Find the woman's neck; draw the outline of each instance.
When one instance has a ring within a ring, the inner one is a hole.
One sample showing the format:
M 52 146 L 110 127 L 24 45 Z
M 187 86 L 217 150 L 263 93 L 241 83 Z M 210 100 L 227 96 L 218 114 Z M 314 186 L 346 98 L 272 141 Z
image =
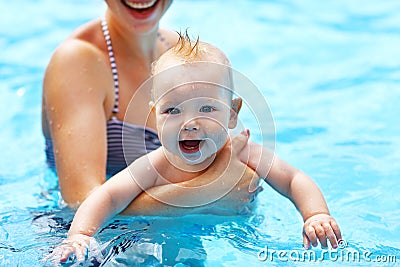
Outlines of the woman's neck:
M 158 58 L 157 43 L 158 38 L 157 34 L 158 30 L 158 25 L 148 32 L 144 33 L 137 33 L 121 24 L 110 14 L 106 13 L 106 17 L 114 51 L 118 51 L 118 56 L 125 59 L 123 61 L 133 61 L 150 64 Z

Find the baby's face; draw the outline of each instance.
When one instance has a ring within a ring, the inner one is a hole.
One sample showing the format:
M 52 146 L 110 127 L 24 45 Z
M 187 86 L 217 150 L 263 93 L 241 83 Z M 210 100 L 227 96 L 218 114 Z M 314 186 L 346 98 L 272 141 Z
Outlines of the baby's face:
M 228 133 L 228 129 L 236 126 L 236 115 L 231 108 L 231 92 L 220 85 L 222 82 L 215 84 L 208 82 L 198 82 L 184 83 L 182 86 L 169 80 L 164 82 L 159 81 L 155 81 L 154 95 L 157 100 L 154 104 L 157 124 L 160 140 L 167 153 L 171 153 L 176 156 L 186 164 L 193 165 L 201 163 L 215 154 L 218 150 L 222 148 L 226 141 Z M 208 77 L 215 80 L 215 77 Z

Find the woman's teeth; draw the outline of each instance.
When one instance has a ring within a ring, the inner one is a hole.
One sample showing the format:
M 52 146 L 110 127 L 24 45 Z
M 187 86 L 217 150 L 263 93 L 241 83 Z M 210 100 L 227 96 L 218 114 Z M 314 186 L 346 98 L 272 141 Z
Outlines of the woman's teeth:
M 143 3 L 141 2 L 134 2 L 126 1 L 125 3 L 130 7 L 134 9 L 146 9 L 151 7 L 158 1 L 156 0 L 151 0 L 153 1 Z

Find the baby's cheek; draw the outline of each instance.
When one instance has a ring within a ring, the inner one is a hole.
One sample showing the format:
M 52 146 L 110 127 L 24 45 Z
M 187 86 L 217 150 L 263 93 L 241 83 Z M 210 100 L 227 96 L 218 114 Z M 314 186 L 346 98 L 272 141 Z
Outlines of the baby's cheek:
M 226 131 L 222 130 L 219 132 L 220 133 L 216 135 L 214 139 L 216 143 L 217 148 L 218 150 L 222 148 L 225 144 L 228 137 L 228 133 Z
M 159 135 L 163 135 L 166 137 L 168 137 L 168 135 L 172 135 L 176 137 L 180 130 L 179 126 L 174 120 L 168 119 L 161 119 L 157 121 L 157 128 Z

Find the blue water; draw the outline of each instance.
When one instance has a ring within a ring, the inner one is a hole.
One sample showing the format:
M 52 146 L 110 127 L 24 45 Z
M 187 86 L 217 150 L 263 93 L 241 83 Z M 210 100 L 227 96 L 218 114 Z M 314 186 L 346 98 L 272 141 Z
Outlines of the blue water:
M 279 156 L 309 174 L 320 186 L 326 198 L 332 214 L 340 224 L 347 247 L 336 254 L 351 252 L 362 256 L 359 262 L 327 255 L 319 248 L 313 250 L 323 261 L 295 261 L 296 253 L 302 253 L 301 218 L 291 203 L 267 187 L 259 196 L 256 215 L 250 217 L 233 217 L 189 216 L 181 218 L 133 218 L 119 217 L 96 236 L 114 262 L 143 262 L 150 266 L 162 261 L 153 256 L 149 256 L 139 248 L 162 248 L 157 250 L 166 265 L 243 266 L 319 265 L 324 266 L 400 266 L 400 138 L 400 2 L 396 0 L 374 1 L 344 0 L 312 1 L 249 1 L 176 0 L 162 22 L 163 26 L 176 30 L 189 29 L 191 34 L 216 45 L 225 51 L 235 68 L 248 76 L 265 96 L 273 113 L 276 127 L 276 150 Z M 40 121 L 41 81 L 45 67 L 55 47 L 78 25 L 103 14 L 104 2 L 95 0 L 78 1 L 28 0 L 0 1 L 0 115 L 0 195 L 0 266 L 42 266 L 41 260 L 66 234 L 73 212 L 63 207 L 54 174 L 45 167 Z M 250 129 L 258 125 L 243 114 L 243 120 Z M 126 246 L 128 250 L 117 254 L 115 249 Z M 281 259 L 270 251 L 286 253 Z M 267 249 L 269 258 L 263 258 Z

